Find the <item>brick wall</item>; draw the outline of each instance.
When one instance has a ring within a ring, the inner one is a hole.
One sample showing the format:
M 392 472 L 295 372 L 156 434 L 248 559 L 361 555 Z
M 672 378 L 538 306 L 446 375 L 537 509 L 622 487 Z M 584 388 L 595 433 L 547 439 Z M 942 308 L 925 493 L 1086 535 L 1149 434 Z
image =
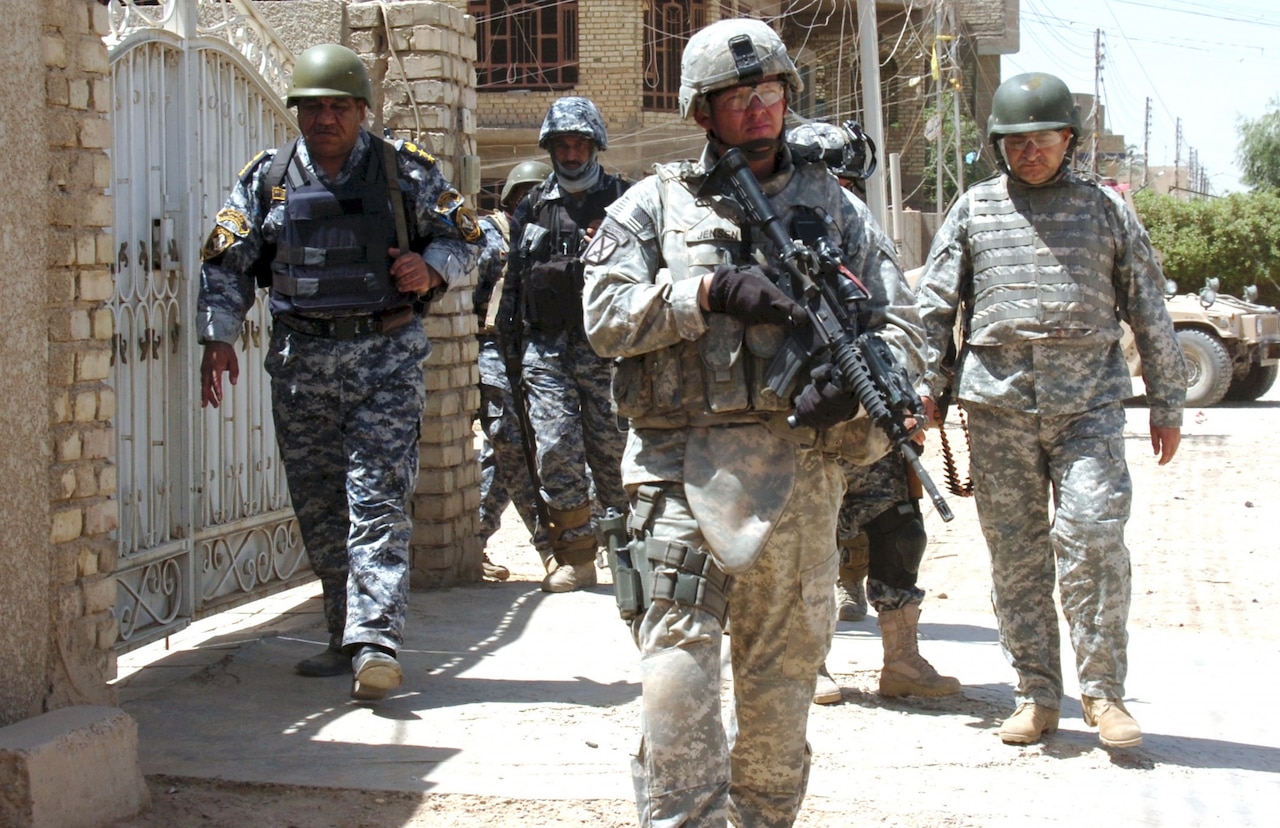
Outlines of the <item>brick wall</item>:
M 412 581 L 415 588 L 439 587 L 481 580 L 482 546 L 478 539 L 479 471 L 471 422 L 479 407 L 476 324 L 470 296 L 476 280 L 474 272 L 433 304 L 425 324 L 433 349 L 426 368 L 427 402 L 420 443 L 420 473 L 410 509 L 415 522 L 411 541 Z M 412 0 L 388 4 L 354 3 L 348 7 L 349 45 L 366 59 L 381 95 L 381 113 L 387 127 L 400 137 L 420 142 L 434 153 L 445 176 L 466 193 L 473 188 L 467 179 L 478 179 L 475 157 L 476 101 L 474 74 L 475 48 L 474 21 L 459 10 L 442 3 Z
M 39 140 L 37 170 L 18 159 L 9 188 L 24 204 L 6 211 L 5 255 L 21 272 L 4 278 L 10 298 L 20 297 L 22 281 L 43 285 L 39 303 L 23 312 L 40 333 L 38 348 L 22 347 L 22 323 L 5 321 L 6 374 L 36 379 L 17 389 L 5 388 L 5 398 L 40 420 L 41 440 L 32 457 L 10 423 L 4 428 L 5 462 L 21 462 L 43 481 L 32 490 L 43 500 L 40 523 L 17 507 L 0 518 L 6 555 L 18 554 L 6 572 L 23 572 L 0 587 L 0 602 L 15 607 L 25 600 L 11 594 L 31 572 L 45 580 L 38 593 L 44 601 L 35 613 L 22 612 L 34 629 L 6 625 L 6 638 L 21 650 L 14 659 L 5 658 L 6 684 L 21 688 L 35 659 L 44 657 L 36 686 L 23 701 L 6 699 L 0 722 L 75 704 L 114 704 L 114 691 L 106 682 L 114 675 L 116 542 L 114 395 L 108 384 L 111 372 L 111 199 L 106 193 L 111 183 L 110 67 L 102 38 L 108 30 L 105 7 L 92 0 L 44 0 L 39 5 L 4 0 L 6 26 L 13 26 L 18 15 L 38 20 L 33 37 L 6 38 L 8 55 L 18 55 L 39 79 L 28 92 L 35 107 L 15 100 L 11 112 L 25 123 L 4 122 L 5 145 L 26 147 Z M 27 485 L 6 470 L 7 507 L 14 507 Z M 37 234 L 42 243 L 9 248 L 10 232 Z M 23 174 L 39 180 L 25 192 Z

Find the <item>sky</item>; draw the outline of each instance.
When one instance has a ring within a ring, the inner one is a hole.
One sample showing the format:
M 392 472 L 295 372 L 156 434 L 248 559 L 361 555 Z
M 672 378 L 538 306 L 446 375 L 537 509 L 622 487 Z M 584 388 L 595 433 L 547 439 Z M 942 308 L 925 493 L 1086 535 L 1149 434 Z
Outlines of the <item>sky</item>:
M 1146 100 L 1151 98 L 1151 124 L 1148 145 L 1151 165 L 1174 165 L 1178 118 L 1182 126 L 1181 160 L 1186 165 L 1192 147 L 1207 175 L 1210 193 L 1245 192 L 1235 160 L 1239 137 L 1237 127 L 1240 118 L 1255 119 L 1275 108 L 1271 102 L 1280 95 L 1280 0 L 1020 0 L 1020 52 L 1002 57 L 1002 78 L 1029 71 L 1046 71 L 1061 77 L 1075 93 L 1095 92 L 1095 30 L 1102 29 L 1103 54 L 1100 91 L 1110 132 L 1124 134 L 1126 143 L 1142 149 Z

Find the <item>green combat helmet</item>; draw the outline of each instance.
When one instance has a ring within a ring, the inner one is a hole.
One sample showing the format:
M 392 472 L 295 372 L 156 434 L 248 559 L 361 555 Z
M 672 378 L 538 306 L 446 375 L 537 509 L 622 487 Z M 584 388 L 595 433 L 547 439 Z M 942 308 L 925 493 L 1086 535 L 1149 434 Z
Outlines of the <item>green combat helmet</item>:
M 704 104 L 706 96 L 714 92 L 776 75 L 782 76 L 790 90 L 792 100 L 803 90 L 803 82 L 779 35 L 762 21 L 748 18 L 733 18 L 719 21 L 699 30 L 689 39 L 682 56 L 679 104 L 681 118 L 686 119 Z
M 508 175 L 500 195 L 500 204 L 505 208 L 509 208 L 508 200 L 514 191 L 524 184 L 536 185 L 544 181 L 553 171 L 551 166 L 541 161 L 535 160 L 526 160 L 515 166 Z
M 1063 159 L 1061 169 L 1069 169 L 1077 140 L 1082 132 L 1079 114 L 1069 89 L 1061 79 L 1047 73 L 1033 72 L 1015 76 L 1001 83 L 992 97 L 992 110 L 988 119 L 987 136 L 998 165 L 1005 174 L 1013 175 L 999 144 L 1003 136 L 1066 128 L 1072 131 L 1071 143 Z
M 1001 83 L 994 94 L 987 129 L 988 140 L 993 143 L 1006 135 L 1070 128 L 1077 139 L 1081 132 L 1079 115 L 1068 87 L 1062 80 L 1050 74 L 1034 72 L 1017 75 Z
M 298 56 L 292 74 L 290 86 L 286 94 L 286 106 L 293 107 L 301 98 L 334 97 L 349 97 L 363 100 L 367 104 L 372 103 L 373 95 L 371 82 L 365 66 L 357 54 L 346 47 L 336 44 L 320 44 L 307 49 Z

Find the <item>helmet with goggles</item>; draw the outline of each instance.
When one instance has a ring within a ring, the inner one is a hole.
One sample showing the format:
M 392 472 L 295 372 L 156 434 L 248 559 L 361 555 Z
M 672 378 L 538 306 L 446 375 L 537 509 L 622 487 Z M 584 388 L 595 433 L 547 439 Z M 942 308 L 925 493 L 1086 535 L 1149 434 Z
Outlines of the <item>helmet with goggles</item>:
M 687 119 L 696 110 L 706 105 L 707 96 L 727 88 L 757 83 L 767 78 L 779 77 L 793 98 L 803 90 L 803 82 L 779 35 L 762 21 L 748 18 L 732 18 L 716 22 L 696 32 L 689 40 L 683 52 L 679 104 L 681 117 Z

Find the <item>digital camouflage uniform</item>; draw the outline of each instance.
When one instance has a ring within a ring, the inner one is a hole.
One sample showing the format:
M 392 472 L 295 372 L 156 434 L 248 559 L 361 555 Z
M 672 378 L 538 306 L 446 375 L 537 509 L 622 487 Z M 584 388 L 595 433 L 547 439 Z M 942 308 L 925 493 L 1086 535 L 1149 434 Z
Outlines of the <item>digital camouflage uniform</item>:
M 536 442 L 538 481 L 544 501 L 553 512 L 572 516 L 560 521 L 566 528 L 562 534 L 552 536 L 556 559 L 566 565 L 595 561 L 596 547 L 591 505 L 593 493 L 601 508 L 624 512 L 627 500 L 619 473 L 627 426 L 616 417 L 610 402 L 611 362 L 597 355 L 588 342 L 582 327 L 580 249 L 582 234 L 590 224 L 604 218 L 604 210 L 630 183 L 602 171 L 594 186 L 575 196 L 561 189 L 556 172 L 521 201 L 512 218 L 511 239 L 522 239 L 526 227 L 533 224 L 548 231 L 548 243 L 553 249 L 531 255 L 523 268 L 514 249 L 498 324 L 521 327 L 519 331 L 503 330 L 504 341 L 522 343 L 520 355 L 522 381 Z M 549 282 L 534 277 L 554 270 Z
M 497 214 L 480 218 L 479 223 L 483 236 L 478 265 L 478 277 L 474 300 L 479 322 L 480 417 L 483 433 L 480 461 L 481 467 L 480 538 L 486 542 L 500 527 L 501 517 L 508 504 L 513 502 L 539 553 L 549 553 L 545 529 L 538 526 L 536 503 L 537 496 L 524 454 L 523 441 L 502 351 L 492 317 L 497 315 L 497 303 L 492 294 L 504 275 L 507 263 L 509 222 L 505 215 Z
M 642 657 L 642 742 L 633 767 L 641 825 L 723 826 L 732 814 L 736 824 L 752 826 L 792 825 L 805 793 L 810 753 L 804 734 L 817 671 L 826 656 L 834 623 L 835 539 L 844 475 L 836 458 L 844 451 L 862 462 L 885 451 L 885 443 L 868 450 L 866 418 L 821 432 L 786 425 L 792 397 L 769 399 L 747 381 L 767 364 L 772 325 L 743 326 L 735 317 L 700 310 L 697 296 L 700 279 L 719 265 L 778 259 L 772 247 L 730 204 L 698 200 L 693 194 L 713 159 L 709 147 L 698 163 L 663 164 L 615 203 L 587 253 L 586 322 L 591 344 L 603 355 L 620 358 L 613 393 L 632 424 L 621 473 L 631 499 L 633 537 L 644 538 L 657 583 L 680 583 L 686 570 L 670 563 L 672 553 L 713 558 L 712 577 L 733 571 L 727 589 L 735 710 L 728 734 L 721 719 L 721 616 L 702 603 L 658 597 L 632 627 Z M 856 312 L 862 329 L 878 331 L 912 375 L 919 374 L 922 340 L 910 293 L 890 250 L 869 233 L 823 165 L 792 163 L 784 151 L 779 171 L 760 185 L 785 223 L 801 205 L 821 208 L 833 217 L 829 236 L 872 295 Z
M 333 647 L 374 644 L 396 651 L 401 645 L 409 585 L 408 554 L 411 525 L 406 503 L 416 483 L 419 427 L 426 397 L 422 367 L 430 349 L 423 326 L 415 321 L 384 334 L 370 333 L 346 339 L 307 335 L 284 325 L 280 315 L 293 313 L 288 299 L 272 293 L 274 322 L 265 365 L 272 378 L 273 411 L 277 440 L 308 558 L 323 587 L 325 620 Z M 265 250 L 279 242 L 285 202 L 272 202 L 262 182 L 277 151 L 268 149 L 245 168 L 220 213 L 206 248 L 198 307 L 199 340 L 235 342 L 256 295 L 252 268 Z M 449 284 L 464 277 L 475 264 L 475 248 L 462 240 L 462 231 L 475 231 L 459 195 L 442 175 L 434 159 L 411 144 L 400 145 L 395 157 L 405 201 L 411 243 Z M 296 154 L 310 175 L 332 187 L 358 180 L 376 159 L 369 134 L 362 130 L 343 168 L 332 182 L 311 161 L 304 141 L 298 140 Z M 373 245 L 395 246 L 395 228 L 388 226 L 385 239 L 370 239 Z
M 1063 686 L 1054 593 L 1055 573 L 1074 648 L 1080 688 L 1085 697 L 1122 699 L 1127 668 L 1127 619 L 1130 602 L 1130 561 L 1122 533 L 1131 509 L 1131 484 L 1124 453 L 1122 401 L 1133 393 L 1120 344 L 1122 318 L 1131 324 L 1143 365 L 1153 426 L 1180 426 L 1186 385 L 1183 360 L 1162 296 L 1164 280 L 1141 222 L 1115 193 L 1068 173 L 1039 186 L 1025 185 L 1005 174 L 979 183 L 958 200 L 936 235 L 917 294 L 930 345 L 923 392 L 937 398 L 949 384 L 948 367 L 941 364 L 962 304 L 968 333 L 955 372 L 955 393 L 968 415 L 976 506 L 991 555 L 993 599 L 1003 649 L 1018 675 L 1017 701 L 1059 711 Z

